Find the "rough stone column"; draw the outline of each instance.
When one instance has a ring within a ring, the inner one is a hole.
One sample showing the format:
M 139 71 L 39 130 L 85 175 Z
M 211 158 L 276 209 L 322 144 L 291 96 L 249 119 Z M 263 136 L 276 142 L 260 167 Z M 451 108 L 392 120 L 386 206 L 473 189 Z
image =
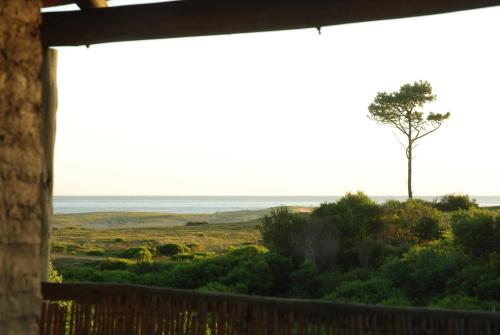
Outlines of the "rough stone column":
M 0 335 L 37 334 L 41 300 L 40 293 L 41 271 L 40 246 L 40 187 L 43 169 L 43 154 L 40 135 L 41 121 L 41 85 L 39 80 L 42 58 L 42 49 L 39 41 L 40 5 L 39 0 L 0 0 Z

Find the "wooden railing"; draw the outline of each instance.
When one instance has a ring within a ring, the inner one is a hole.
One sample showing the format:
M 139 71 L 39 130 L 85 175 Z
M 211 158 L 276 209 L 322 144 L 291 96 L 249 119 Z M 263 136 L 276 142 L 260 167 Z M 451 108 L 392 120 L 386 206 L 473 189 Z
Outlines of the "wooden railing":
M 317 301 L 270 298 L 227 294 L 207 293 L 185 290 L 128 285 L 83 283 L 79 284 L 67 284 L 43 283 L 42 290 L 44 300 L 40 328 L 40 335 L 88 335 L 150 335 L 154 334 L 171 335 L 177 334 L 208 335 L 221 335 L 252 334 L 256 335 L 307 334 L 323 335 L 336 334 L 454 334 L 461 335 L 480 334 L 491 335 L 500 334 L 500 313 L 453 311 L 416 308 L 407 308 L 335 303 Z

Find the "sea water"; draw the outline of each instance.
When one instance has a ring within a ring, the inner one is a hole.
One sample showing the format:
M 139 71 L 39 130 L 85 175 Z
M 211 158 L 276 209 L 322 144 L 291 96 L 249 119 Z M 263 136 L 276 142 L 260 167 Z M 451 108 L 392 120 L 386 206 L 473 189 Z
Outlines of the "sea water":
M 341 198 L 341 196 L 55 196 L 53 203 L 55 213 L 77 213 L 123 211 L 144 212 L 194 213 L 211 213 L 232 211 L 264 209 L 283 205 L 292 206 L 301 206 L 305 207 L 316 206 L 324 202 L 333 202 Z M 500 196 L 472 196 L 480 206 L 500 206 Z M 405 196 L 369 196 L 376 202 L 381 203 L 389 199 L 400 200 L 406 200 Z M 431 201 L 438 196 L 425 196 L 419 198 Z

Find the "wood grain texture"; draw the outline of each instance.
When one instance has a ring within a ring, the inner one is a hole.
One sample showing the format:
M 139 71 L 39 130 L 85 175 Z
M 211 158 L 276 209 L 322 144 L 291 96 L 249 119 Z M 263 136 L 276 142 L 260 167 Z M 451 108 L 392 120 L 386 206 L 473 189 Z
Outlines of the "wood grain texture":
M 48 266 L 50 251 L 50 241 L 52 225 L 53 210 L 52 205 L 53 183 L 53 167 L 56 123 L 57 99 L 57 50 L 53 49 L 44 49 L 41 75 L 42 89 L 42 116 L 41 129 L 40 133 L 44 156 L 43 163 L 43 174 L 40 189 L 41 223 L 41 241 L 40 252 L 42 263 L 42 280 L 48 281 Z
M 401 18 L 442 13 L 500 5 L 500 0 L 409 0 L 405 1 L 393 0 L 248 0 L 241 1 L 226 0 L 186 0 L 161 3 L 103 8 L 84 11 L 43 13 L 42 38 L 44 45 L 49 46 L 89 45 L 99 43 L 166 38 L 255 32 L 316 27 L 367 21 Z

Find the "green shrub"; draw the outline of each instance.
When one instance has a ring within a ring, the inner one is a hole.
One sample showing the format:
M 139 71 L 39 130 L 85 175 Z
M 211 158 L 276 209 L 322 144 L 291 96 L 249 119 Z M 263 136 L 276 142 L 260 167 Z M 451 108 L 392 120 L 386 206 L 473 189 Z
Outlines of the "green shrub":
M 312 261 L 320 270 L 324 270 L 334 266 L 338 258 L 339 251 L 341 247 L 341 233 L 336 225 L 332 224 L 327 218 L 311 217 L 296 225 L 295 229 L 292 232 L 291 241 L 293 249 L 293 257 L 301 261 Z
M 103 282 L 104 280 L 102 272 L 90 267 L 84 266 L 82 267 L 72 268 L 60 271 L 63 277 L 65 282 L 79 282 L 83 281 L 94 282 Z
M 66 252 L 67 250 L 67 245 L 64 243 L 52 243 L 51 248 L 53 252 Z
M 131 268 L 136 262 L 128 259 L 118 258 L 107 258 L 106 260 L 102 261 L 99 265 L 99 269 L 104 270 L 127 270 Z
M 135 283 L 137 280 L 137 275 L 131 272 L 124 270 L 111 270 L 109 271 L 105 271 L 101 273 L 103 280 L 101 281 L 112 283 Z
M 476 209 L 467 211 L 459 211 L 452 216 L 452 229 L 455 241 L 457 245 L 463 248 L 465 252 L 477 258 L 489 259 L 496 252 L 500 252 L 500 216 L 496 218 L 492 211 Z
M 62 275 L 59 274 L 57 270 L 54 266 L 52 259 L 49 258 L 48 269 L 48 280 L 49 282 L 62 283 L 63 279 Z
M 176 261 L 190 261 L 194 259 L 195 259 L 195 255 L 190 253 L 180 253 L 173 255 L 171 258 L 171 260 Z
M 229 247 L 228 250 L 228 256 L 249 256 L 268 253 L 270 251 L 266 248 L 262 246 L 258 245 L 247 245 L 249 246 L 237 247 Z
M 404 210 L 406 202 L 401 202 L 394 200 L 389 200 L 384 203 L 381 207 L 382 214 L 381 215 L 381 220 L 383 223 L 383 240 L 388 243 L 395 244 L 406 244 L 413 240 L 408 228 L 402 224 L 401 214 Z
M 474 199 L 471 200 L 468 195 L 458 194 L 448 194 L 441 197 L 434 205 L 436 208 L 442 211 L 470 210 L 468 209 L 479 208 Z
M 398 257 L 402 255 L 407 249 L 403 246 L 395 246 L 382 242 L 384 241 L 369 239 L 365 239 L 356 246 L 354 250 L 357 255 L 357 262 L 361 268 L 370 269 L 375 269 L 381 266 L 385 262 L 387 258 L 392 257 Z
M 309 298 L 313 299 L 320 298 L 323 294 L 321 284 L 320 273 L 318 269 L 315 264 L 309 261 L 306 261 L 295 271 L 290 274 L 290 283 L 286 285 L 291 287 L 290 288 L 288 295 L 295 298 Z
M 474 288 L 474 293 L 476 293 L 479 298 L 487 300 L 491 299 L 494 300 L 500 301 L 500 277 L 494 275 L 490 273 L 490 276 L 483 276 L 476 284 Z
M 433 208 L 431 204 L 420 200 L 410 199 L 405 204 L 400 212 L 401 224 L 403 227 L 407 228 L 411 237 L 410 239 L 415 240 L 420 243 L 440 238 L 444 230 L 443 218 L 441 214 L 437 209 Z
M 241 258 L 220 280 L 221 283 L 232 287 L 236 293 L 245 294 L 268 295 L 272 294 L 272 290 L 273 278 L 271 269 L 264 256 L 265 255 L 256 255 L 258 256 Z
M 212 257 L 216 255 L 214 252 L 210 252 L 204 251 L 206 252 L 195 252 L 191 253 L 196 257 L 194 258 L 197 258 Z
M 204 285 L 197 289 L 198 291 L 203 292 L 211 292 L 230 293 L 234 293 L 233 289 L 225 285 L 218 282 L 211 282 L 205 285 Z
M 104 250 L 100 249 L 93 249 L 92 250 L 88 250 L 84 253 L 87 255 L 94 256 L 103 256 L 104 254 Z
M 280 255 L 276 253 L 266 253 L 262 255 L 269 267 L 271 274 L 271 278 L 270 293 L 274 296 L 285 296 L 289 290 L 290 282 L 290 274 L 294 269 L 294 265 L 291 259 L 287 257 Z
M 320 236 L 329 235 L 333 244 L 338 244 L 337 249 L 339 253 L 331 253 L 330 258 L 338 258 L 340 265 L 346 268 L 351 268 L 355 267 L 359 264 L 358 249 L 359 245 L 369 238 L 374 239 L 381 239 L 384 225 L 382 218 L 382 208 L 362 192 L 348 193 L 343 197 L 334 203 L 322 203 L 319 208 L 315 209 L 312 214 L 313 219 L 318 218 L 322 219 L 326 225 L 330 227 L 331 234 L 322 233 Z
M 412 306 L 413 304 L 411 300 L 403 295 L 400 296 L 396 295 L 397 296 L 392 296 L 388 298 L 384 299 L 378 303 L 379 305 L 394 306 Z
M 388 261 L 383 264 L 378 272 L 380 276 L 389 280 L 405 291 L 408 297 L 418 305 L 427 305 L 433 297 L 440 295 L 446 290 L 449 279 L 458 276 L 463 267 L 468 263 L 466 256 L 459 252 L 443 253 L 430 247 L 417 247 L 412 249 L 401 258 L 397 259 L 395 258 Z
M 291 237 L 293 228 L 298 218 L 298 216 L 291 213 L 287 207 L 279 207 L 277 208 L 272 208 L 269 214 L 263 217 L 261 221 L 262 221 L 260 228 L 263 240 L 263 244 L 270 250 L 274 251 L 280 254 L 288 256 L 292 254 L 292 246 Z
M 383 229 L 383 223 L 380 219 L 382 212 L 381 207 L 361 191 L 356 193 L 348 193 L 343 197 L 334 203 L 324 203 L 312 213 L 313 217 L 327 218 L 338 228 L 342 237 L 343 241 L 348 241 L 354 244 L 365 237 L 377 235 Z
M 115 237 L 114 242 L 121 243 L 125 242 L 125 240 L 123 238 L 119 237 L 120 238 L 116 238 Z
M 78 245 L 74 244 L 67 244 L 66 247 L 67 251 L 70 252 L 70 253 L 79 251 L 82 248 Z
M 137 247 L 129 248 L 124 251 L 119 255 L 124 258 L 134 259 L 141 262 L 151 262 L 153 257 L 153 256 L 149 248 L 145 246 L 140 246 L 142 247 Z
M 159 254 L 165 256 L 173 256 L 179 254 L 188 253 L 191 251 L 190 248 L 182 244 L 172 243 L 168 243 L 156 247 L 158 251 Z
M 341 283 L 335 291 L 325 296 L 324 299 L 339 302 L 364 303 L 374 304 L 391 301 L 390 299 L 396 299 L 400 300 L 405 299 L 402 291 L 394 288 L 389 280 L 378 278 L 372 278 L 366 281 L 353 281 Z
M 439 308 L 449 309 L 468 310 L 473 310 L 496 311 L 500 306 L 500 302 L 496 301 L 489 301 L 481 300 L 476 297 L 464 296 L 447 296 L 443 298 L 438 299 L 431 303 L 430 307 Z

